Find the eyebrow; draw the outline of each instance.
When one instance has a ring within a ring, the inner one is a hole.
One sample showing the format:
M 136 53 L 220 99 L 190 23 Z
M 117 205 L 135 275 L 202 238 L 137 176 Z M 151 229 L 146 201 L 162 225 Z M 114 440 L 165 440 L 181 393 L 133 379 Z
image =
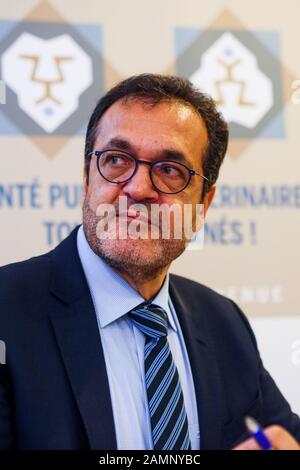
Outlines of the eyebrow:
M 173 149 L 164 149 L 156 154 L 158 157 L 163 159 L 172 160 L 187 164 L 187 165 L 192 166 L 191 162 L 189 160 L 183 152 Z M 126 151 L 133 154 L 133 157 L 136 153 L 133 145 L 125 139 L 117 137 L 114 137 L 107 142 L 105 148 L 109 148 L 112 147 L 117 149 Z

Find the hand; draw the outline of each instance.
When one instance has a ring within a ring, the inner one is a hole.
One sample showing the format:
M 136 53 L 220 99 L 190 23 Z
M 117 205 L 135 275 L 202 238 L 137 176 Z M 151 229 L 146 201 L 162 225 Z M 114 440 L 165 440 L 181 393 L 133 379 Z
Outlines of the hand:
M 272 449 L 277 450 L 300 450 L 300 446 L 297 442 L 285 429 L 281 427 L 276 425 L 272 425 L 264 429 L 264 432 L 269 439 L 272 445 Z M 260 446 L 257 443 L 254 438 L 249 438 L 234 448 L 233 450 L 261 450 Z

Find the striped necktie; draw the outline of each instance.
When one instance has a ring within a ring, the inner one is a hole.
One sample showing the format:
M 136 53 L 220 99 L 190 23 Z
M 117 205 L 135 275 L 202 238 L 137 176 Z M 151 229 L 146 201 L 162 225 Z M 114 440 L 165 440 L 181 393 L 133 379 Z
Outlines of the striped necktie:
M 164 309 L 154 304 L 143 302 L 128 313 L 134 324 L 146 337 L 144 349 L 145 379 L 151 424 L 153 443 L 155 450 L 190 450 L 191 448 L 187 417 L 180 380 L 177 368 L 174 362 L 167 337 L 167 315 Z

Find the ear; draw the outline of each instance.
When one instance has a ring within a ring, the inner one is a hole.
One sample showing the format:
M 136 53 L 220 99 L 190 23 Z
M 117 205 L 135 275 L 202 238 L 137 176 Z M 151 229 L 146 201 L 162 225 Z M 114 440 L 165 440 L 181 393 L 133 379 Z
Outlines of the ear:
M 83 188 L 82 195 L 83 201 L 86 196 L 88 189 L 87 175 L 86 166 L 85 162 L 84 161 L 83 172 Z
M 214 197 L 216 189 L 216 186 L 212 186 L 212 187 L 209 192 L 206 193 L 201 203 L 202 204 L 201 209 L 199 216 L 200 217 L 196 217 L 196 225 L 194 229 L 194 231 L 199 231 L 203 226 L 205 222 L 206 216 L 206 214 L 211 203 Z
M 204 210 L 204 216 L 206 219 L 206 214 L 208 210 L 215 195 L 216 190 L 216 186 L 214 184 L 210 190 L 210 191 L 206 193 L 203 200 Z

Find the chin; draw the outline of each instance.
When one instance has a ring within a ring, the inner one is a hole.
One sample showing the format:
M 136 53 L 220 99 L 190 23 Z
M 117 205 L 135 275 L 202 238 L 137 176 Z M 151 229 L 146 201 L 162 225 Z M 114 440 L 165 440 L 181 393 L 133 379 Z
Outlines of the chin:
M 159 240 L 153 241 L 154 240 L 132 239 L 118 240 L 102 240 L 99 244 L 99 254 L 109 258 L 125 262 L 128 264 L 134 264 L 142 266 L 163 259 L 164 253 L 163 247 Z
M 98 242 L 97 254 L 112 267 L 121 272 L 125 272 L 129 275 L 139 278 L 153 278 L 165 268 L 171 264 L 173 260 L 179 256 L 184 250 L 184 243 L 176 241 L 156 240 L 128 239 L 126 240 L 102 240 Z

